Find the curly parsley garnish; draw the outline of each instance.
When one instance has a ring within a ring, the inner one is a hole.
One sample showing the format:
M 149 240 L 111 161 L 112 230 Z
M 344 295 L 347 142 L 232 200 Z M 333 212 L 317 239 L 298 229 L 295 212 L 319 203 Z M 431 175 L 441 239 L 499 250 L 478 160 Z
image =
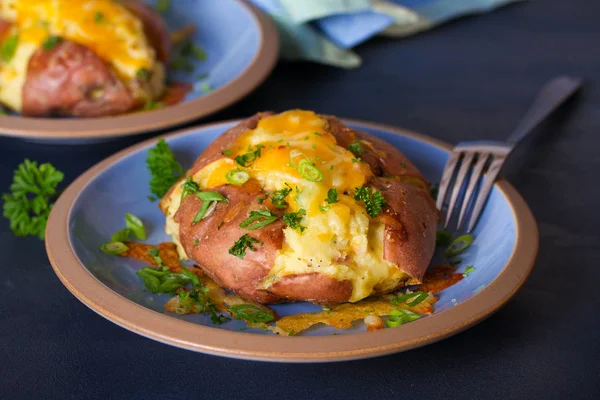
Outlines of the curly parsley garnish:
M 364 154 L 365 151 L 364 150 L 359 140 L 355 140 L 348 146 L 348 150 L 353 153 L 356 157 L 358 157 Z
M 328 204 L 332 204 L 337 203 L 339 202 L 338 197 L 338 193 L 337 189 L 333 188 L 332 188 L 328 190 L 327 197 L 325 200 Z
M 359 201 L 363 201 L 365 205 L 367 213 L 373 218 L 374 218 L 382 212 L 383 208 L 386 204 L 386 202 L 381 192 L 377 191 L 373 191 L 371 187 L 363 186 L 356 189 L 354 198 Z
M 262 245 L 263 242 L 252 237 L 247 234 L 245 234 L 239 238 L 229 250 L 228 253 L 242 259 L 246 256 L 246 250 L 256 251 L 252 244 L 258 244 Z
M 151 198 L 152 202 L 157 198 L 162 198 L 167 192 L 184 174 L 184 169 L 175 158 L 170 148 L 164 139 L 160 139 L 155 146 L 148 151 L 148 155 L 146 159 L 147 167 L 151 173 L 150 188 L 151 192 L 155 197 Z
M 271 196 L 271 201 L 275 207 L 279 208 L 280 209 L 285 209 L 288 205 L 288 204 L 285 200 L 288 195 L 292 192 L 292 188 L 286 183 L 287 188 L 286 188 L 273 192 Z
M 302 232 L 307 228 L 299 223 L 301 222 L 301 221 L 306 214 L 306 211 L 303 209 L 301 209 L 297 212 L 293 212 L 285 213 L 283 217 L 284 222 L 291 228 L 294 229 L 298 228 Z
M 3 194 L 3 215 L 10 220 L 10 227 L 16 236 L 37 236 L 43 240 L 45 236 L 45 230 L 48 217 L 57 195 L 57 187 L 64 177 L 63 173 L 57 170 L 50 163 L 45 163 L 38 166 L 37 162 L 26 159 L 14 172 L 13 181 L 10 187 L 10 193 Z
M 261 149 L 265 147 L 262 145 L 257 145 L 256 150 L 252 151 L 251 147 L 248 148 L 248 153 L 243 155 L 239 155 L 235 157 L 235 161 L 241 166 L 243 167 L 247 167 L 251 165 L 256 159 L 260 157 L 261 153 Z

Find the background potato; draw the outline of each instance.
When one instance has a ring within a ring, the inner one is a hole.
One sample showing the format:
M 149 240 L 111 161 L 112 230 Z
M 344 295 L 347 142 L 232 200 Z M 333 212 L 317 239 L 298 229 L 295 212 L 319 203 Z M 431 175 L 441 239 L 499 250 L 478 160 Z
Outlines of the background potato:
M 257 180 L 252 179 L 240 186 L 225 184 L 205 189 L 219 192 L 228 199 L 228 203 L 219 202 L 209 216 L 195 224 L 191 223 L 203 201 L 192 195 L 188 196 L 178 205 L 181 193 L 180 184 L 176 184 L 161 202 L 161 208 L 169 217 L 175 209 L 174 224 L 168 222 L 168 230 L 181 245 L 184 255 L 198 263 L 211 278 L 243 297 L 259 303 L 270 303 L 282 301 L 307 301 L 328 305 L 357 300 L 355 283 L 341 275 L 315 271 L 291 273 L 273 278 L 273 268 L 286 240 L 293 240 L 285 234 L 286 226 L 281 219 L 262 228 L 248 231 L 238 225 L 248 217 L 250 211 L 268 208 L 279 218 L 285 210 L 276 209 L 268 200 L 260 205 L 257 199 L 265 196 L 265 190 Z M 398 279 L 382 280 L 366 295 L 390 292 L 407 283 L 420 282 L 434 252 L 436 227 L 439 216 L 434 203 L 429 194 L 429 185 L 419 172 L 401 152 L 386 142 L 363 132 L 357 132 L 343 125 L 337 118 L 330 116 L 319 116 L 320 121 L 325 121 L 326 132 L 334 136 L 338 146 L 345 148 L 359 140 L 362 148 L 361 158 L 370 168 L 367 185 L 380 191 L 388 202 L 382 213 L 370 220 L 373 227 L 380 227 L 382 234 L 381 262 L 387 262 L 399 272 Z M 222 153 L 235 146 L 232 144 L 250 130 L 256 129 L 262 119 L 273 117 L 274 113 L 260 113 L 242 122 L 219 137 L 201 154 L 185 176 L 196 178 L 226 158 Z M 263 244 L 255 243 L 242 260 L 228 253 L 228 248 L 245 233 Z M 346 261 L 338 260 L 343 265 Z
M 141 0 L 83 0 L 77 3 L 66 0 L 8 0 L 0 3 L 0 37 L 19 37 L 14 55 L 0 62 L 0 102 L 23 115 L 36 117 L 55 116 L 98 117 L 125 113 L 162 97 L 165 92 L 166 80 L 166 66 L 171 48 L 171 38 L 165 22 L 160 14 Z

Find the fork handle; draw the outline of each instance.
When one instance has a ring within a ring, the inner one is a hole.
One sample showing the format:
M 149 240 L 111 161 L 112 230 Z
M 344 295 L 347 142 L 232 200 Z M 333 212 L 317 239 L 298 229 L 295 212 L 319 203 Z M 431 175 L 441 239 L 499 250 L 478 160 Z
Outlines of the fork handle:
M 515 145 L 519 143 L 526 135 L 532 131 L 544 120 L 578 90 L 583 82 L 580 78 L 574 78 L 567 76 L 560 76 L 553 79 L 544 86 L 540 91 L 537 97 L 528 111 L 518 124 L 516 128 L 507 140 L 507 143 Z

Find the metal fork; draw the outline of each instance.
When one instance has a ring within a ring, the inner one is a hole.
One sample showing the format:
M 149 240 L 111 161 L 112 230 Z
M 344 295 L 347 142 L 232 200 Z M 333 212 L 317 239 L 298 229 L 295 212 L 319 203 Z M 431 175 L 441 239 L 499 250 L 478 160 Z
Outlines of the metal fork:
M 454 175 L 456 175 L 450 196 L 444 227 L 447 228 L 453 214 L 467 174 L 473 168 L 462 202 L 458 219 L 457 230 L 461 228 L 466 216 L 470 204 L 474 202 L 473 210 L 468 224 L 467 232 L 471 232 L 475 226 L 486 202 L 494 182 L 507 157 L 523 138 L 532 131 L 555 110 L 579 89 L 582 83 L 582 79 L 565 76 L 561 76 L 553 79 L 542 88 L 529 110 L 521 120 L 517 127 L 505 142 L 487 141 L 460 142 L 454 149 L 445 167 L 439 187 L 437 202 L 437 207 L 441 210 Z M 487 171 L 477 195 L 473 199 L 477 186 L 487 166 Z

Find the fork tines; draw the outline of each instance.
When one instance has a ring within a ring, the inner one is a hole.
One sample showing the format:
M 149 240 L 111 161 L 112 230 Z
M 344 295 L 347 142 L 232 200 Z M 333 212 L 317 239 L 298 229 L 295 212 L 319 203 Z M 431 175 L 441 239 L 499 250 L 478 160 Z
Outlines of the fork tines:
M 476 224 L 486 202 L 494 182 L 504 162 L 513 147 L 505 143 L 488 141 L 460 142 L 454 149 L 445 167 L 439 187 L 437 206 L 442 212 L 446 196 L 452 183 L 452 188 L 445 218 L 444 226 L 446 229 L 458 206 L 457 202 L 463 193 L 457 225 L 457 230 L 461 229 L 463 222 L 468 221 L 467 232 L 471 232 Z M 465 189 L 464 182 L 470 172 L 470 177 Z M 472 208 L 470 219 L 466 216 Z M 479 184 L 483 175 L 483 183 Z

